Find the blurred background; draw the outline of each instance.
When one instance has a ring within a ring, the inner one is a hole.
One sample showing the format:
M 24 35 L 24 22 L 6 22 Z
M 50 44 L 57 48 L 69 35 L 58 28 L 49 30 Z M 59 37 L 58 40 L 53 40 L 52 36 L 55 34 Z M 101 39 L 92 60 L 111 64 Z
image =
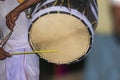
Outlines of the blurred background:
M 45 62 L 45 61 L 41 59 L 40 67 L 41 73 L 40 80 L 120 80 L 120 45 L 116 39 L 113 32 L 113 27 L 115 27 L 111 24 L 113 23 L 112 21 L 110 9 L 110 0 L 98 0 L 99 18 L 98 26 L 96 30 L 95 36 L 95 40 L 93 45 L 91 49 L 86 58 L 85 58 L 81 61 L 80 62 L 68 65 L 57 65 Z

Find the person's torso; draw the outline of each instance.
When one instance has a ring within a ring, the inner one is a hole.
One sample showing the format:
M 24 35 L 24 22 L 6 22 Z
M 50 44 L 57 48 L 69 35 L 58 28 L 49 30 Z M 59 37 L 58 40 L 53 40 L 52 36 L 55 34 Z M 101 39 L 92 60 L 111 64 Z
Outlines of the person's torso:
M 17 21 L 15 23 L 17 24 L 14 26 L 14 30 L 6 45 L 7 48 L 9 44 L 9 49 L 10 47 L 13 48 L 11 47 L 17 48 L 21 48 L 29 45 L 27 40 L 28 36 L 27 38 L 28 34 L 28 21 L 25 16 L 24 12 L 22 12 L 19 17 Z M 16 1 L 18 0 L 4 0 L 6 1 L 1 1 L 0 4 L 0 12 L 1 20 L 0 25 L 2 26 L 0 26 L 2 30 L 4 37 L 6 37 L 6 35 L 11 31 L 7 28 L 6 21 L 6 15 L 12 10 L 20 4 Z

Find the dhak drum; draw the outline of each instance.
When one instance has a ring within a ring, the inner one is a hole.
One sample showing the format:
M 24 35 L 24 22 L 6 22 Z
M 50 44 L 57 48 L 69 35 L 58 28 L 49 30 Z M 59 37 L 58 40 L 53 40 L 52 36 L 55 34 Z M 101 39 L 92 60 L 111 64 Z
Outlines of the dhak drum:
M 93 41 L 94 32 L 93 28 L 91 24 L 85 16 L 84 14 L 74 9 L 69 9 L 63 6 L 54 6 L 41 10 L 37 11 L 33 16 L 32 23 L 29 30 L 29 41 L 34 51 L 35 50 L 58 50 L 58 52 L 50 53 L 40 53 L 39 56 L 44 59 L 48 61 L 49 62 L 57 64 L 69 64 L 80 60 L 86 55 L 90 48 Z

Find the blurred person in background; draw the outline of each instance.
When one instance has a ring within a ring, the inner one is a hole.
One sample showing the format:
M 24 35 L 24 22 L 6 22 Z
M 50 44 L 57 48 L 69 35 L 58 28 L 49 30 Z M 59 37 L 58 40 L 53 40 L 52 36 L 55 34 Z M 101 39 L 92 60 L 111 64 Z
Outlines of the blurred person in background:
M 89 53 L 91 53 L 88 56 L 86 66 L 86 71 L 85 76 L 86 80 L 120 80 L 120 61 L 119 63 L 120 59 L 120 0 L 111 0 L 110 7 L 111 16 L 113 23 L 113 33 L 111 34 L 96 34 L 95 37 L 95 41 L 93 46 Z M 103 28 L 105 27 L 104 25 Z
M 112 1 L 111 10 L 113 20 L 114 32 L 115 30 L 114 35 L 118 43 L 119 45 L 120 43 L 120 0 L 114 0 Z

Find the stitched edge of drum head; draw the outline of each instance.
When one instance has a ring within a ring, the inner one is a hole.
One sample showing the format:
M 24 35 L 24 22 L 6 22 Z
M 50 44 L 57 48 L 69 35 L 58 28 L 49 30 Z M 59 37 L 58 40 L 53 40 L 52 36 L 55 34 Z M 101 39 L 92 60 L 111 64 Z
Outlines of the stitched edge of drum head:
M 88 31 L 91 37 L 90 38 L 90 42 L 88 46 L 89 48 L 88 47 L 87 52 L 84 53 L 87 53 L 76 60 L 71 61 L 67 63 L 59 63 L 61 62 L 55 64 L 70 64 L 71 62 L 71 64 L 79 61 L 83 59 L 87 54 L 91 47 L 92 43 L 92 36 L 91 35 L 92 35 L 91 31 L 85 22 L 73 14 L 72 15 L 69 13 L 60 11 L 59 15 L 60 14 L 67 14 L 72 16 L 80 20 L 81 20 L 82 23 L 86 26 Z M 29 42 L 31 46 L 33 49 L 34 50 L 35 50 L 34 45 L 31 40 L 30 37 L 31 30 L 32 26 L 32 24 L 34 24 L 35 21 L 39 19 L 39 17 L 41 17 L 46 15 L 49 13 L 44 14 L 40 16 L 36 19 L 35 19 L 31 25 L 29 29 L 29 35 L 28 33 L 29 37 L 28 35 L 29 39 L 28 37 L 29 41 Z M 55 11 L 53 12 L 49 12 L 50 15 L 51 14 L 55 14 L 59 12 Z M 51 63 L 55 63 L 56 62 L 47 61 L 49 60 L 43 59 L 46 61 Z M 41 54 L 40 57 L 42 57 Z

